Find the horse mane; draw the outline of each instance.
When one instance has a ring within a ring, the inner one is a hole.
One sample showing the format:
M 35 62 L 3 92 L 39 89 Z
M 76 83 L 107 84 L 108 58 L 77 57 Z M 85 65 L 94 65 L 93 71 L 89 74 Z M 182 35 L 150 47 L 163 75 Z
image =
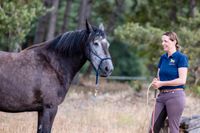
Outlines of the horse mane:
M 49 42 L 48 47 L 50 49 L 55 51 L 60 54 L 68 56 L 70 56 L 78 54 L 82 51 L 85 45 L 89 35 L 86 30 L 80 30 L 78 31 L 73 31 L 67 32 L 56 37 L 56 38 Z
M 71 56 L 76 55 L 82 52 L 83 52 L 84 48 L 87 44 L 89 40 L 88 41 L 89 33 L 87 30 L 78 30 L 76 31 L 71 31 L 63 33 L 64 34 L 59 35 L 52 40 L 38 44 L 30 46 L 31 47 L 26 48 L 26 50 L 38 47 L 47 45 L 47 49 L 52 50 L 59 54 L 61 54 L 65 56 Z M 90 39 L 94 39 L 96 35 L 97 36 L 105 36 L 105 33 L 101 30 L 96 27 L 92 26 L 93 30 L 93 31 L 90 35 Z

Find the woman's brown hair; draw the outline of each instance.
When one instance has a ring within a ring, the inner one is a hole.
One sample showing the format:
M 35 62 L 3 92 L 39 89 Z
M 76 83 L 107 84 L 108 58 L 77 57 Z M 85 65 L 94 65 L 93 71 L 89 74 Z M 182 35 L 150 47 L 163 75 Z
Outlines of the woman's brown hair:
M 180 50 L 180 47 L 177 34 L 174 32 L 173 32 L 169 31 L 171 32 L 166 32 L 162 35 L 165 35 L 169 37 L 171 41 L 176 41 L 175 47 L 176 45 L 176 50 Z

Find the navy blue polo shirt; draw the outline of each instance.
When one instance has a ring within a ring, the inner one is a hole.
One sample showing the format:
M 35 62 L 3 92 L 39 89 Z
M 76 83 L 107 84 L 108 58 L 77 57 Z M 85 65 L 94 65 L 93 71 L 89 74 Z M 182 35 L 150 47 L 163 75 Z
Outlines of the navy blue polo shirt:
M 177 78 L 179 78 L 178 69 L 178 68 L 183 67 L 188 67 L 188 60 L 187 56 L 180 52 L 181 51 L 176 51 L 176 52 L 172 54 L 173 55 L 169 56 L 169 58 L 167 53 L 162 55 L 159 62 L 158 67 L 159 69 L 160 67 L 159 75 L 160 81 L 166 81 L 173 80 Z M 180 88 L 184 88 L 184 85 L 180 85 L 178 86 L 163 86 L 159 88 L 160 90 L 165 89 L 171 89 Z

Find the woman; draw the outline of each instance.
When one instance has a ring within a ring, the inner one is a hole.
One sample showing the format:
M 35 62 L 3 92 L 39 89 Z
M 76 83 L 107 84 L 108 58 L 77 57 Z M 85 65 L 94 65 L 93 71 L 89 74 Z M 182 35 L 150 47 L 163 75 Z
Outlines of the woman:
M 167 32 L 162 35 L 162 44 L 163 48 L 166 53 L 161 56 L 158 66 L 158 77 L 152 81 L 152 85 L 156 90 L 157 88 L 160 92 L 156 100 L 155 109 L 152 116 L 152 122 L 150 132 L 154 131 L 154 133 L 159 133 L 160 129 L 163 124 L 166 117 L 168 117 L 169 123 L 170 133 L 179 133 L 179 130 L 180 120 L 185 104 L 185 97 L 184 86 L 186 82 L 188 67 L 188 59 L 186 55 L 182 54 L 179 50 L 179 45 L 177 36 L 175 32 Z

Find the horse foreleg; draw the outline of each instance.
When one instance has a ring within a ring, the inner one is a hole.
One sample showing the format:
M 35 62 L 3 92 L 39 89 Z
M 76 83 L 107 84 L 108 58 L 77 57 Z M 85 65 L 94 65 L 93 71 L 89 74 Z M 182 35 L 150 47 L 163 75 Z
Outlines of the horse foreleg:
M 38 111 L 38 118 L 37 129 L 37 133 L 42 133 L 42 117 L 43 111 Z
M 37 133 L 50 133 L 51 131 L 51 130 L 55 116 L 57 112 L 58 107 L 54 107 L 48 108 L 45 107 L 43 110 L 39 111 L 38 112 L 38 124 Z

